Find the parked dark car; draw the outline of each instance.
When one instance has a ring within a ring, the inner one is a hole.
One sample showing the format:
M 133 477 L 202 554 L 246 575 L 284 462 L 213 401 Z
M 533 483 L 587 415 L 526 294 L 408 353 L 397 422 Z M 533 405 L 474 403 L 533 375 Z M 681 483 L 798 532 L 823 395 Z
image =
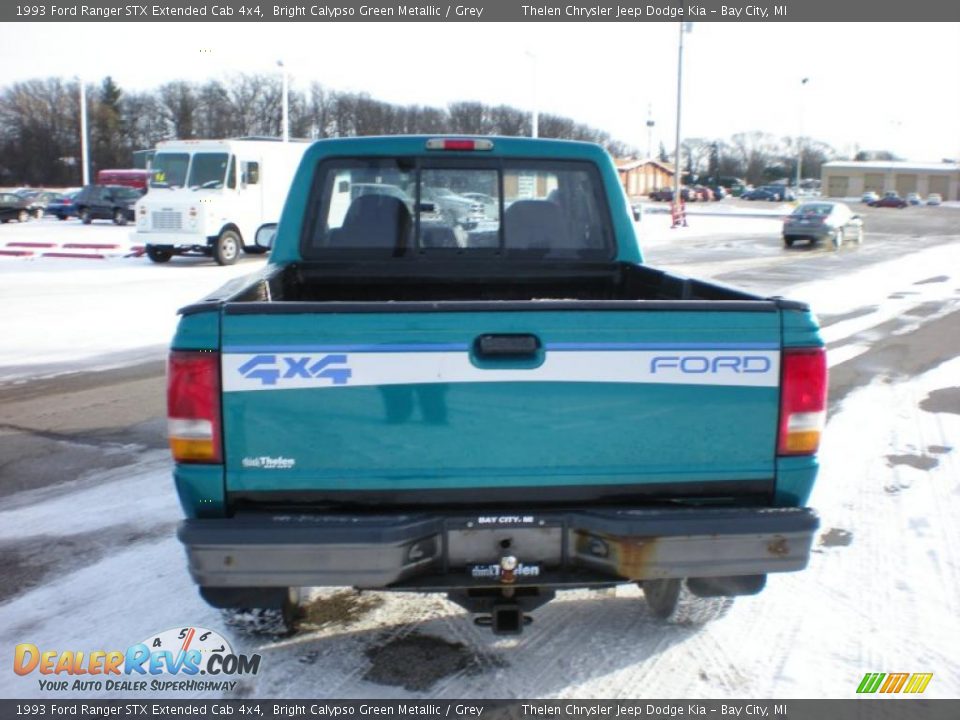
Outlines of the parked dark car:
M 655 190 L 650 193 L 649 196 L 651 200 L 658 201 L 673 202 L 673 188 L 662 188 L 664 189 Z M 681 199 L 685 202 L 690 202 L 693 196 L 689 188 L 683 186 L 680 191 Z
M 872 207 L 904 208 L 908 205 L 907 201 L 899 196 L 896 192 L 887 192 L 883 197 L 868 204 Z
M 64 194 L 48 203 L 45 210 L 45 214 L 56 217 L 62 221 L 77 216 L 77 210 L 74 201 L 81 191 L 75 190 Z
M 22 197 L 14 193 L 0 193 L 0 222 L 5 223 L 11 220 L 17 220 L 22 223 L 27 221 L 30 217 L 29 200 Z
M 746 191 L 741 194 L 741 199 L 753 201 L 757 200 L 776 201 L 779 199 L 776 193 L 766 188 L 756 188 Z
M 751 200 L 786 201 L 792 201 L 796 199 L 795 193 L 787 187 L 780 185 L 767 185 L 744 192 L 740 197 L 744 199 Z
M 111 220 L 118 225 L 124 225 L 134 220 L 134 205 L 144 194 L 139 190 L 128 187 L 116 185 L 89 185 L 84 187 L 74 201 L 77 213 L 84 224 L 89 224 L 95 219 L 106 219 Z

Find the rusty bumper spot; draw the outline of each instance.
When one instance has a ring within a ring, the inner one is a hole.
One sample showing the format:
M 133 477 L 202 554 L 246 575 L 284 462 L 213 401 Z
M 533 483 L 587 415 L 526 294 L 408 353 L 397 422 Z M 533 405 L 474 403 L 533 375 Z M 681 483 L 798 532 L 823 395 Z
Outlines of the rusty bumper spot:
M 789 547 L 786 538 L 781 536 L 777 536 L 767 544 L 767 550 L 769 554 L 780 557 L 783 557 L 789 555 Z

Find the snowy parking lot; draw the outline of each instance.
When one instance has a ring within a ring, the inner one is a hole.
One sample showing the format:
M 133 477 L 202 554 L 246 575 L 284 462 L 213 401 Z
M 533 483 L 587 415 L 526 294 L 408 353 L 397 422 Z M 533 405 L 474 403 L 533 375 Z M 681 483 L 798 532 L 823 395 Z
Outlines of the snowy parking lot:
M 32 465 L 12 462 L 25 436 L 40 435 L 48 452 L 113 454 L 116 464 L 92 460 L 89 469 L 0 494 L 0 577 L 0 647 L 29 642 L 40 647 L 77 650 L 123 648 L 163 629 L 192 625 L 217 629 L 239 650 L 263 655 L 262 671 L 222 694 L 227 697 L 399 698 L 850 698 L 866 672 L 933 672 L 926 698 L 958 697 L 960 685 L 960 537 L 956 522 L 960 507 L 960 231 L 937 230 L 925 244 L 896 231 L 868 233 L 866 245 L 832 253 L 824 248 L 787 252 L 780 246 L 778 217 L 691 217 L 689 227 L 671 231 L 668 216 L 653 213 L 640 222 L 648 262 L 696 277 L 709 277 L 811 303 L 821 319 L 831 373 L 831 410 L 820 457 L 821 471 L 811 502 L 822 518 L 811 564 L 804 572 L 771 577 L 760 596 L 739 598 L 726 616 L 703 628 L 665 626 L 650 615 L 634 586 L 601 591 L 568 591 L 534 614 L 534 623 L 518 638 L 497 638 L 441 596 L 313 590 L 303 628 L 290 638 L 257 633 L 250 622 L 214 611 L 198 598 L 174 532 L 180 516 L 165 449 L 113 429 L 107 434 L 75 431 L 69 420 L 54 419 L 60 403 L 79 414 L 110 397 L 96 394 L 112 370 L 160 360 L 176 324 L 176 310 L 239 275 L 257 270 L 266 261 L 250 257 L 227 269 L 200 258 L 159 265 L 120 253 L 104 260 L 12 257 L 0 261 L 0 442 L 0 479 Z M 99 241 L 129 232 L 106 224 L 89 227 L 46 220 L 2 229 L 57 243 L 81 230 Z M 33 677 L 0 674 L 0 697 L 52 697 Z M 145 377 L 144 393 L 163 394 L 162 377 Z M 163 423 L 151 409 L 141 419 Z

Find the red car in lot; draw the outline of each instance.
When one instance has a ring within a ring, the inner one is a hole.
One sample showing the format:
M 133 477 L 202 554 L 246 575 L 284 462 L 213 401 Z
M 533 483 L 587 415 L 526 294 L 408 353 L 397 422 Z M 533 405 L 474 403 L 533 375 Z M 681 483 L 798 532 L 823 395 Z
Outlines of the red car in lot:
M 872 207 L 879 207 L 902 208 L 906 207 L 908 203 L 906 200 L 900 197 L 894 192 L 888 192 L 881 198 L 868 204 Z

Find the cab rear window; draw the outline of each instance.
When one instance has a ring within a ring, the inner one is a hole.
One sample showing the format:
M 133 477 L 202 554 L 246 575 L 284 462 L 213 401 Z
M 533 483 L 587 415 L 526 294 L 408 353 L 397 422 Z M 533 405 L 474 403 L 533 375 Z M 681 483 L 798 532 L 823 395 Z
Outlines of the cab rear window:
M 555 258 L 610 258 L 613 254 L 613 237 L 606 200 L 598 171 L 592 163 L 507 160 L 446 160 L 442 162 L 416 158 L 332 159 L 318 165 L 302 242 L 303 257 L 317 259 L 345 254 L 405 256 L 446 255 L 478 256 L 527 254 Z

